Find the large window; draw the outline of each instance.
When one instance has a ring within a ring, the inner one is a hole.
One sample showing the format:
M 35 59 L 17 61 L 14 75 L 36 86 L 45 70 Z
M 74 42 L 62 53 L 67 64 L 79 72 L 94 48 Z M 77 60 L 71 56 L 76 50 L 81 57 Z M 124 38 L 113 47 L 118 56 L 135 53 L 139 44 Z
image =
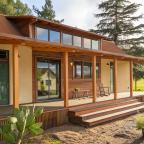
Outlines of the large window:
M 82 43 L 81 38 L 82 37 L 77 36 L 73 36 L 73 45 L 76 46 L 81 47 L 81 41 Z
M 97 40 L 92 40 L 92 49 L 95 50 L 99 50 L 99 41 Z
M 89 63 L 85 62 L 83 66 L 83 72 L 84 78 L 91 78 L 92 74 L 91 69 L 91 63 Z
M 72 35 L 63 33 L 63 44 L 70 45 L 72 45 Z
M 84 48 L 92 49 L 91 48 L 91 39 L 84 38 Z
M 55 42 L 59 43 L 60 41 L 60 32 L 55 31 L 51 30 L 50 29 L 49 35 L 50 33 L 50 39 L 49 37 L 50 41 L 51 42 Z
M 40 28 L 41 27 L 36 27 L 36 38 L 40 40 L 43 40 L 48 41 L 48 29 Z
M 82 78 L 82 63 L 80 62 L 75 62 L 74 65 L 74 78 Z

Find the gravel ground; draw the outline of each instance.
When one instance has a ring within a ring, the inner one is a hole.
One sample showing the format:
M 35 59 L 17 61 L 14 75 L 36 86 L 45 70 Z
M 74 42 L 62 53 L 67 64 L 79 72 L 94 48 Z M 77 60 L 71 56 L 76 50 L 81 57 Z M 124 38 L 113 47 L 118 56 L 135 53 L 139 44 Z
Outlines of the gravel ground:
M 68 124 L 58 127 L 50 129 L 44 132 L 44 134 L 42 135 L 30 138 L 28 142 L 26 143 L 37 144 L 144 144 L 144 140 L 142 137 L 141 131 L 136 129 L 135 122 L 135 116 L 137 115 L 134 115 L 122 120 L 120 120 L 106 124 L 89 128 L 87 128 L 81 127 L 76 125 Z M 53 142 L 50 143 L 51 140 L 55 140 L 57 141 Z

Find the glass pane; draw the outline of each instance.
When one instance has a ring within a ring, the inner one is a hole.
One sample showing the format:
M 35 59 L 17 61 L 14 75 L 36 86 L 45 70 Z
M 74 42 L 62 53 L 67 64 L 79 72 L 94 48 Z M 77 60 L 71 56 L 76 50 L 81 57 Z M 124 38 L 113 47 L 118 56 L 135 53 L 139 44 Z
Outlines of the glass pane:
M 72 45 L 72 35 L 67 34 L 63 33 L 63 44 Z
M 81 37 L 75 36 L 73 36 L 73 45 L 76 46 L 81 47 Z
M 98 80 L 100 77 L 100 64 L 98 62 L 96 65 L 96 76 Z
M 75 70 L 74 68 L 75 74 L 75 78 L 81 78 L 82 76 L 82 70 L 81 63 L 75 63 Z
M 91 63 L 84 63 L 83 70 L 84 78 L 91 78 Z
M 44 61 L 40 61 L 38 62 L 37 63 L 37 77 L 38 97 L 39 100 L 45 99 L 58 98 L 59 98 L 60 95 L 59 90 L 60 92 L 59 85 L 59 64 L 58 62 Z
M 84 48 L 92 49 L 91 48 L 91 39 L 88 39 L 84 38 Z
M 9 75 L 8 66 L 8 62 L 4 62 L 0 61 L 0 104 L 8 104 L 9 100 Z
M 58 32 L 50 30 L 50 42 L 55 42 L 59 43 L 60 41 L 60 32 Z
M 37 32 L 37 37 L 36 35 L 37 39 L 41 40 L 45 40 L 48 41 L 48 29 L 45 29 L 43 28 L 38 27 L 36 28 Z
M 92 41 L 92 49 L 95 50 L 99 50 L 99 41 L 93 40 Z
M 48 63 L 44 62 L 38 62 L 37 65 L 37 85 L 38 93 L 37 91 L 38 95 L 38 99 L 48 98 L 48 87 L 46 83 L 46 81 L 49 79 L 47 78 L 48 72 Z

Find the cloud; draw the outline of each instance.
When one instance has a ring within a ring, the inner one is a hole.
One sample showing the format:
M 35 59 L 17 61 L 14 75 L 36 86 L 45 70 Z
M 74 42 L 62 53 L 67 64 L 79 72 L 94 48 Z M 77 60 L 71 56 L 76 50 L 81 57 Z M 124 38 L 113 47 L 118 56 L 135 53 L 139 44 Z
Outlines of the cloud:
M 89 29 L 95 26 L 96 24 L 94 16 L 94 12 L 95 13 L 97 8 L 97 4 L 96 0 L 64 0 L 53 0 L 54 10 L 55 8 L 56 14 L 58 19 L 64 19 L 64 23 L 72 26 L 85 29 Z

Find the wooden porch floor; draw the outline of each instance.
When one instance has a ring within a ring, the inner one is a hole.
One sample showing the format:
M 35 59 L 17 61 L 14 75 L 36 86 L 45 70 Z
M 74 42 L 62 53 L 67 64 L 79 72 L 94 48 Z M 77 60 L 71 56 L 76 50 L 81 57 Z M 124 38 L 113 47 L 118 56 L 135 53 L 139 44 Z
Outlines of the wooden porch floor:
M 61 100 L 49 101 L 45 102 L 41 102 L 35 103 L 36 106 L 43 106 L 48 108 L 49 109 L 54 109 L 63 108 L 64 104 L 64 101 L 60 99 Z M 75 106 L 85 104 L 92 103 L 92 98 L 90 97 L 82 97 L 84 98 L 69 99 L 69 106 Z M 114 95 L 112 94 L 108 96 L 106 96 L 98 97 L 97 100 L 97 102 L 105 101 L 109 100 L 113 100 L 114 99 Z M 125 98 L 129 97 L 130 95 L 130 93 L 128 92 L 124 92 L 122 93 L 118 93 L 118 99 Z M 135 92 L 133 93 L 134 97 L 139 96 L 140 96 L 144 95 L 144 92 Z M 26 104 L 26 106 L 32 106 L 33 104 Z

